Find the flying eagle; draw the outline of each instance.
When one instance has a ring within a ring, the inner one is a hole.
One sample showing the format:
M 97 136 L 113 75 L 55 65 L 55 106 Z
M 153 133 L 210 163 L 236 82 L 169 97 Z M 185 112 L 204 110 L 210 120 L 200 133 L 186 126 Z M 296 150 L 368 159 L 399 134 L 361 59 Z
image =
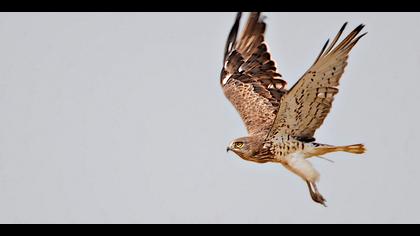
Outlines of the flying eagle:
M 248 131 L 248 136 L 233 140 L 227 147 L 227 151 L 232 151 L 245 160 L 261 163 L 273 162 L 281 164 L 289 170 L 300 177 L 307 183 L 311 197 L 314 201 L 325 206 L 326 199 L 319 193 L 316 184 L 320 175 L 307 159 L 311 157 L 320 157 L 325 154 L 340 151 L 358 154 L 364 153 L 366 148 L 361 144 L 342 146 L 334 146 L 315 142 L 314 133 L 322 124 L 330 110 L 335 96 L 338 92 L 339 81 L 347 64 L 347 59 L 350 51 L 365 34 L 359 35 L 365 25 L 359 25 L 346 37 L 340 41 L 341 36 L 347 24 L 345 23 L 331 42 L 327 41 L 314 63 L 290 89 L 286 89 L 287 83 L 277 71 L 275 63 L 271 57 L 264 39 L 266 25 L 260 13 L 251 13 L 240 38 L 237 41 L 237 37 L 241 16 L 239 12 L 228 37 L 225 49 L 224 62 L 220 80 L 224 93 L 239 113 Z

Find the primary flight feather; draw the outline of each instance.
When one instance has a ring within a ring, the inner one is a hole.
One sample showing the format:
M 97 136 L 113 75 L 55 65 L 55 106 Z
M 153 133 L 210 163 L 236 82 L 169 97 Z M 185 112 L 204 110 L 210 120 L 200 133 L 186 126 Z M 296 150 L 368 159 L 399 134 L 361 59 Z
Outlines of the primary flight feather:
M 359 35 L 365 25 L 359 25 L 346 37 L 340 41 L 341 36 L 347 24 L 345 23 L 331 43 L 327 41 L 313 64 L 290 90 L 286 90 L 287 83 L 277 71 L 276 65 L 269 52 L 264 37 L 266 25 L 260 13 L 254 12 L 250 15 L 242 33 L 238 38 L 239 25 L 242 14 L 238 13 L 234 24 L 229 34 L 224 53 L 224 63 L 220 80 L 224 93 L 239 113 L 248 131 L 248 136 L 236 139 L 230 143 L 227 149 L 234 152 L 243 159 L 260 163 L 272 162 L 279 163 L 300 177 L 307 183 L 312 199 L 316 202 L 325 205 L 325 198 L 319 193 L 316 184 L 320 176 L 307 159 L 312 157 L 334 152 L 341 151 L 359 154 L 364 153 L 365 149 L 362 144 L 343 146 L 337 146 L 315 143 L 314 132 L 319 128 L 330 111 L 334 97 L 338 92 L 339 81 L 346 66 L 349 53 L 355 45 L 366 33 Z

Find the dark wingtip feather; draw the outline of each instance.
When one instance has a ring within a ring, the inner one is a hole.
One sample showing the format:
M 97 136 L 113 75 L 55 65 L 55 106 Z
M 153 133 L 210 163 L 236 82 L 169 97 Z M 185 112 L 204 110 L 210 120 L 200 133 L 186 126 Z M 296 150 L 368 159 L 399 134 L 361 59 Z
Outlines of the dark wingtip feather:
M 353 30 L 351 34 L 354 33 L 356 35 L 360 33 L 362 31 L 365 26 L 364 24 L 361 24 L 359 25 Z
M 240 19 L 242 15 L 242 12 L 238 12 L 236 18 L 235 22 L 238 22 Z
M 334 53 L 343 49 L 350 49 L 356 44 L 354 43 L 355 39 L 359 39 L 361 38 L 356 36 L 362 31 L 362 30 L 365 26 L 364 24 L 360 24 L 353 30 L 351 32 L 344 40 L 342 40 L 338 46 L 337 45 L 333 51 L 333 53 Z
M 229 53 L 235 45 L 239 27 L 240 21 L 242 14 L 242 12 L 238 12 L 236 16 L 235 22 L 233 26 L 232 27 L 227 40 L 225 48 L 224 61 L 224 63 Z
M 360 24 L 360 25 L 356 27 L 354 31 L 356 32 L 360 32 L 365 26 L 364 24 Z
M 359 39 L 368 34 L 368 32 L 366 32 L 364 33 L 358 37 Z
M 348 24 L 348 22 L 345 22 L 341 28 L 340 29 L 337 35 L 337 37 L 334 41 L 334 45 L 336 43 L 344 31 Z
M 348 22 L 345 22 L 340 29 L 337 34 L 328 48 L 327 50 L 326 48 L 326 54 L 328 54 L 334 47 L 340 38 L 345 29 L 348 24 Z
M 366 32 L 356 37 L 356 35 L 360 33 L 360 31 L 366 26 L 362 24 L 361 24 L 356 28 L 354 29 L 353 33 L 354 33 L 356 38 L 353 39 L 351 43 L 349 43 L 349 44 L 346 48 L 349 50 L 363 37 L 368 33 Z
M 348 22 L 345 22 L 339 31 L 339 32 L 343 32 L 348 24 Z
M 355 40 L 354 38 L 354 43 L 357 43 L 361 38 L 365 36 L 368 32 L 366 32 L 364 33 L 356 38 Z
M 329 44 L 330 39 L 328 39 L 324 45 L 321 51 L 316 59 L 314 63 L 316 63 L 320 58 L 323 54 L 325 50 Z

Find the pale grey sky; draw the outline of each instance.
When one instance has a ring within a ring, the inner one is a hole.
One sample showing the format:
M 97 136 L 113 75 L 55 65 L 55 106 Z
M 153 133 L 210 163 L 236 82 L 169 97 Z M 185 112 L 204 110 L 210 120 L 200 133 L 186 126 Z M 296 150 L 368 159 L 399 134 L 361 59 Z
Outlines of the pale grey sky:
M 0 223 L 404 223 L 420 223 L 420 184 L 420 158 L 417 152 L 419 143 L 420 100 L 418 70 L 420 66 L 420 13 L 266 13 L 268 26 L 266 39 L 282 74 L 291 86 L 313 62 L 328 37 L 334 36 L 345 21 L 349 22 L 348 31 L 364 22 L 369 33 L 353 50 L 331 113 L 316 135 L 319 142 L 334 144 L 364 143 L 369 150 L 363 157 L 339 152 L 328 156 L 334 164 L 319 159 L 312 161 L 321 174 L 320 190 L 328 201 L 328 209 L 316 204 L 310 198 L 305 183 L 279 165 L 273 164 L 260 165 L 245 161 L 224 150 L 231 139 L 247 134 L 237 113 L 224 96 L 219 85 L 219 78 L 225 41 L 236 13 L 0 13 Z

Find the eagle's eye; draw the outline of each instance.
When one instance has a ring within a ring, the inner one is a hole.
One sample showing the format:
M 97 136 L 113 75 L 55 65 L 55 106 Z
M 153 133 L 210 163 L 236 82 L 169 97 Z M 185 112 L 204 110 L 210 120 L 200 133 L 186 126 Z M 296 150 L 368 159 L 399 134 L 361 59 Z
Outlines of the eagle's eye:
M 237 142 L 234 144 L 235 148 L 240 149 L 244 146 L 244 143 L 242 142 Z

